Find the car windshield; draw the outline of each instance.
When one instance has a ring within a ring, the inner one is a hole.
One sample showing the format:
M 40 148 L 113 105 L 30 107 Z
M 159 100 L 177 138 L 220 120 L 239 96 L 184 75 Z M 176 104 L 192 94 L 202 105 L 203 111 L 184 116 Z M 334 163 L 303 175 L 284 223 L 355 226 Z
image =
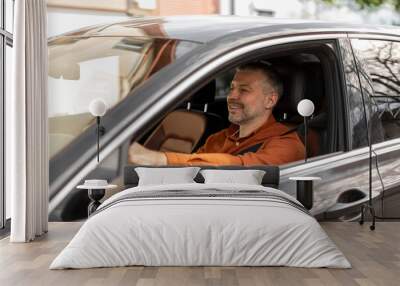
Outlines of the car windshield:
M 181 56 L 199 45 L 192 42 L 162 38 L 110 36 L 106 37 L 76 37 L 67 36 L 57 38 L 49 42 L 49 105 L 48 109 L 49 119 L 49 131 L 50 159 L 71 142 L 89 126 L 94 122 L 93 116 L 89 113 L 88 108 L 91 101 L 100 98 L 106 103 L 107 108 L 111 108 L 117 104 L 142 83 L 164 67 L 173 62 Z

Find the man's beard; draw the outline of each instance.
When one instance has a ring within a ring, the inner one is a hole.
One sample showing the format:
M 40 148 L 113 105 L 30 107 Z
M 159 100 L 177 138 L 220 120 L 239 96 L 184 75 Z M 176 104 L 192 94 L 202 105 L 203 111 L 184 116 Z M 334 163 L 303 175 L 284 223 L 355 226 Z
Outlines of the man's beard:
M 250 121 L 254 118 L 254 116 L 248 115 L 243 108 L 240 116 L 234 115 L 229 112 L 228 119 L 231 123 L 238 125 L 241 125 L 246 123 Z
M 228 100 L 228 110 L 229 116 L 228 114 L 228 119 L 231 123 L 239 125 L 246 121 L 246 113 L 244 109 L 244 105 L 240 102 L 233 100 Z M 233 111 L 229 109 L 230 104 L 231 105 L 235 105 L 240 108 L 240 111 L 233 109 Z M 240 116 L 238 116 L 238 112 L 240 112 Z

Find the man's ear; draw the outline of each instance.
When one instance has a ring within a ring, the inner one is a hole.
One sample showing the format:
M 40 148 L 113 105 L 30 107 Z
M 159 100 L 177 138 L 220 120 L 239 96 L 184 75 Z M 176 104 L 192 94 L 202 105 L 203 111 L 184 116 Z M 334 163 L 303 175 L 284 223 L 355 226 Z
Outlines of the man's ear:
M 270 109 L 274 108 L 278 101 L 278 94 L 276 92 L 272 92 L 270 95 L 265 97 L 264 101 L 264 105 L 266 109 Z

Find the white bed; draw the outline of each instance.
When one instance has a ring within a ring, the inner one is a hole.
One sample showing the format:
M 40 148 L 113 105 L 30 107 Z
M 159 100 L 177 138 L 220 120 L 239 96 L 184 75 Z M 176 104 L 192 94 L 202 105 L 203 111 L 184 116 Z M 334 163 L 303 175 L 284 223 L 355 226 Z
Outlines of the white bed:
M 189 183 L 183 184 L 152 186 L 140 186 L 128 189 L 111 197 L 100 206 L 97 213 L 87 220 L 73 239 L 51 264 L 49 269 L 105 267 L 136 265 L 156 266 L 272 266 L 315 267 L 349 268 L 350 264 L 326 234 L 315 219 L 292 197 L 279 190 L 263 186 L 230 184 L 207 184 Z

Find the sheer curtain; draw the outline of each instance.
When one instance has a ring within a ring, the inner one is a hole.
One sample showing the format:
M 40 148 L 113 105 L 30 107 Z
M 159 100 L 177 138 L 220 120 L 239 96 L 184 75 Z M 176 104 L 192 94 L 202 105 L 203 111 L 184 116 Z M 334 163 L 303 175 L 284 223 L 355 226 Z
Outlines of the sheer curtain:
M 48 228 L 48 145 L 47 100 L 47 33 L 46 0 L 16 0 L 15 5 L 13 61 L 14 65 L 11 97 L 6 98 L 6 186 L 11 192 L 11 233 L 10 242 L 25 242 L 30 241 L 46 232 Z

